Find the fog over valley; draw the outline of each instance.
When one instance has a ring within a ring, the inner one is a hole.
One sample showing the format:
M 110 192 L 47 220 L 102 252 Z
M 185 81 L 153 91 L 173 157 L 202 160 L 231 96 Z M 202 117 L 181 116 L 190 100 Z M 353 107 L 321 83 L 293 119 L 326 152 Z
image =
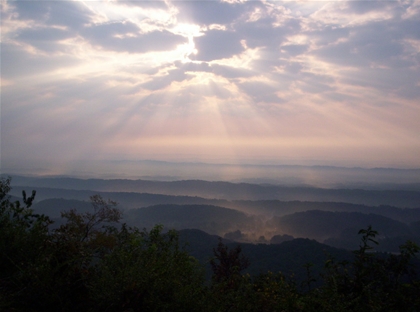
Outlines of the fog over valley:
M 1 55 L 0 82 L 0 311 L 146 311 L 253 312 L 370 311 L 393 312 L 420 311 L 420 74 L 420 0 L 371 1 L 183 0 L 143 1 L 109 0 L 45 1 L 0 0 Z
M 11 194 L 19 198 L 23 190 L 35 189 L 37 193 L 34 208 L 37 213 L 43 213 L 50 216 L 60 224 L 60 215 L 63 210 L 75 209 L 88 212 L 91 208 L 87 200 L 95 194 L 117 201 L 124 214 L 123 219 L 127 224 L 141 228 L 152 228 L 157 224 L 162 224 L 168 229 L 197 229 L 235 241 L 253 243 L 275 244 L 295 238 L 308 238 L 337 247 L 349 249 L 357 248 L 358 240 L 357 231 L 371 225 L 380 233 L 381 250 L 397 251 L 400 243 L 409 238 L 418 241 L 420 218 L 420 191 L 418 183 L 398 183 L 394 180 L 384 180 L 393 173 L 403 176 L 408 173 L 406 181 L 415 182 L 413 170 L 375 169 L 370 170 L 337 168 L 312 167 L 297 167 L 299 169 L 312 170 L 321 175 L 325 170 L 330 176 L 334 172 L 361 172 L 366 175 L 371 172 L 382 177 L 381 183 L 375 184 L 370 180 L 356 188 L 354 183 L 339 183 L 347 187 L 323 188 L 306 185 L 293 185 L 242 183 L 222 181 L 188 180 L 163 181 L 139 179 L 85 179 L 65 177 L 32 177 L 18 176 L 12 177 L 12 189 Z M 289 169 L 296 167 L 279 167 Z
M 420 169 L 375 168 L 324 166 L 259 164 L 226 164 L 191 162 L 175 162 L 146 160 L 130 161 L 92 161 L 76 162 L 78 170 L 63 171 L 62 177 L 76 177 L 86 179 L 98 178 L 111 179 L 123 179 L 134 180 L 139 179 L 161 181 L 193 180 L 222 181 L 239 183 L 244 182 L 259 184 L 270 184 L 290 186 L 306 186 L 331 188 L 375 188 L 379 189 L 396 188 L 420 188 Z M 17 175 L 21 174 L 37 176 L 49 170 L 33 170 L 23 167 L 2 172 L 9 172 Z M 14 183 L 21 183 L 15 179 Z M 127 191 L 131 189 L 120 189 Z

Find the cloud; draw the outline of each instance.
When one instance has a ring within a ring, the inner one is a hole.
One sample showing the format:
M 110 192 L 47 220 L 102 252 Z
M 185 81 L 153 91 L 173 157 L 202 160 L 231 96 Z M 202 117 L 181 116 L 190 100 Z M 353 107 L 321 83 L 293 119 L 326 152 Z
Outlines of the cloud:
M 177 18 L 180 22 L 197 23 L 195 24 L 204 25 L 219 24 L 223 25 L 230 24 L 240 17 L 252 7 L 260 1 L 254 1 L 247 3 L 230 3 L 222 1 L 214 1 L 210 0 L 200 1 L 175 1 L 177 0 L 171 2 L 172 5 L 176 7 L 178 11 Z
M 268 102 L 273 103 L 279 102 L 279 97 L 275 94 L 277 90 L 276 86 L 268 84 L 267 82 L 251 80 L 250 81 L 246 81 L 239 83 L 239 87 L 240 87 L 242 91 L 251 97 L 255 103 L 264 102 Z
M 287 35 L 296 33 L 299 31 L 300 25 L 298 21 L 294 20 L 289 20 L 284 23 L 281 27 L 273 27 L 274 18 L 263 18 L 256 21 L 249 22 L 240 24 L 235 26 L 235 30 L 243 40 L 245 40 L 247 46 L 251 48 L 260 47 L 264 47 L 271 50 L 277 50 Z
M 219 59 L 228 58 L 236 54 L 240 54 L 244 49 L 240 41 L 236 33 L 231 31 L 210 30 L 206 32 L 205 31 L 205 35 L 198 37 L 194 39 L 195 45 L 198 51 L 197 55 L 194 59 L 202 61 L 210 61 Z
M 24 29 L 15 39 L 20 42 L 28 45 L 32 47 L 41 52 L 53 53 L 57 52 L 62 51 L 63 48 L 59 41 L 65 40 L 74 36 L 75 35 L 64 29 L 52 28 L 42 28 L 40 29 Z
M 161 76 L 153 77 L 153 79 L 149 81 L 142 84 L 140 86 L 149 90 L 157 90 L 165 88 L 171 84 L 171 83 L 176 81 L 178 82 L 183 81 L 190 78 L 182 69 L 169 69 Z
M 114 1 L 110 2 L 82 1 L 2 1 L 2 51 L 1 55 L 2 109 L 2 165 L 18 167 L 34 158 L 62 165 L 83 158 L 107 158 L 141 159 L 147 157 L 172 160 L 193 159 L 203 161 L 220 158 L 235 162 L 244 158 L 258 160 L 304 159 L 309 164 L 311 157 L 341 164 L 400 164 L 413 167 L 420 165 L 414 153 L 420 150 L 418 117 L 420 113 L 420 7 L 417 0 L 396 2 L 289 2 L 251 1 L 239 2 L 217 1 Z
M 42 80 L 45 76 L 56 70 L 63 70 L 66 68 L 80 64 L 80 60 L 74 55 L 50 55 L 48 58 L 47 55 L 31 49 L 31 47 L 6 43 L 2 43 L 2 52 L 1 59 L 2 63 L 1 70 L 1 77 L 12 79 L 17 83 L 19 82 L 14 79 L 26 78 Z M 42 46 L 45 52 L 49 52 L 57 49 L 46 49 L 49 45 L 47 44 Z
M 82 28 L 86 24 L 90 23 L 95 14 L 85 6 L 82 2 L 64 1 L 13 1 L 12 4 L 15 8 L 20 19 L 25 20 L 31 20 L 37 23 L 43 23 L 47 25 L 64 26 L 74 30 Z
M 224 65 L 220 65 L 216 63 L 211 65 L 211 67 L 214 73 L 227 78 L 231 78 L 248 77 L 252 76 L 256 74 L 254 71 L 248 69 L 240 68 Z
M 91 44 L 110 51 L 126 52 L 131 53 L 142 53 L 152 51 L 159 51 L 174 50 L 176 46 L 186 42 L 186 39 L 182 36 L 174 34 L 166 30 L 160 31 L 153 31 L 142 34 L 134 24 L 127 22 L 122 23 L 117 23 L 98 25 L 92 26 L 86 29 L 82 34 L 87 41 Z

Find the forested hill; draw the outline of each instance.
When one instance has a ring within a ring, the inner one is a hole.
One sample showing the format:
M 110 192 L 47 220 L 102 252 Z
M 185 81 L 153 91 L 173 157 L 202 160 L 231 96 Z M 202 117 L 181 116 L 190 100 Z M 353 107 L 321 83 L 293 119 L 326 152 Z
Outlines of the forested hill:
M 370 225 L 379 231 L 380 248 L 384 251 L 398 251 L 398 247 L 408 239 L 420 244 L 420 234 L 418 230 L 418 224 L 420 220 L 420 209 L 402 209 L 389 207 L 383 211 L 392 217 L 381 215 L 382 207 L 369 207 L 357 205 L 349 205 L 350 211 L 345 211 L 346 204 L 335 203 L 342 210 L 330 211 L 335 206 L 325 203 L 327 210 L 311 210 L 310 207 L 317 208 L 322 203 L 304 203 L 294 202 L 288 203 L 278 202 L 279 206 L 301 207 L 309 210 L 289 213 L 269 214 L 257 214 L 245 213 L 235 209 L 212 205 L 190 204 L 158 204 L 140 208 L 126 210 L 123 215 L 123 221 L 132 226 L 151 229 L 156 224 L 164 224 L 167 228 L 182 229 L 197 229 L 210 233 L 242 242 L 255 242 L 266 243 L 284 240 L 293 236 L 314 239 L 340 248 L 355 249 L 358 245 L 357 233 L 359 229 Z M 89 202 L 67 199 L 47 199 L 34 204 L 33 208 L 36 213 L 43 213 L 54 219 L 57 224 L 61 224 L 60 214 L 64 210 L 77 209 L 78 213 L 88 212 L 91 208 Z M 374 209 L 377 213 L 368 213 Z M 357 207 L 360 211 L 352 211 Z M 399 221 L 403 219 L 407 222 Z
M 231 200 L 211 199 L 189 196 L 181 196 L 127 192 L 101 192 L 77 190 L 71 190 L 51 188 L 37 188 L 36 207 L 42 207 L 46 214 L 57 214 L 56 210 L 62 205 L 70 205 L 68 202 L 59 204 L 51 201 L 44 202 L 47 199 L 60 199 L 86 201 L 90 196 L 98 193 L 119 203 L 119 207 L 123 209 L 131 209 L 163 204 L 188 205 L 207 205 L 235 209 L 249 214 L 273 216 L 280 216 L 297 212 L 312 210 L 335 211 L 344 211 L 353 212 L 372 213 L 385 216 L 402 222 L 409 223 L 420 219 L 420 208 L 401 208 L 390 206 L 372 206 L 339 202 L 292 201 L 268 200 Z M 32 187 L 14 187 L 11 191 L 17 198 L 21 196 L 23 190 L 29 191 Z M 75 202 L 72 203 L 77 206 Z
M 291 234 L 297 237 L 310 237 L 322 241 L 328 238 L 340 236 L 343 230 L 352 229 L 355 237 L 359 229 L 371 225 L 380 233 L 384 236 L 391 237 L 407 235 L 411 234 L 409 225 L 386 217 L 374 214 L 365 214 L 358 212 L 336 212 L 313 210 L 300 212 L 280 217 L 274 217 L 269 223 L 280 228 L 286 233 Z
M 242 252 L 249 260 L 250 264 L 245 272 L 255 275 L 268 271 L 275 272 L 281 272 L 288 276 L 294 276 L 298 282 L 304 281 L 308 274 L 304 266 L 309 263 L 313 264 L 311 272 L 315 275 L 321 273 L 327 260 L 332 257 L 339 261 L 351 261 L 354 256 L 350 251 L 334 248 L 309 239 L 296 239 L 275 245 L 241 243 Z M 208 262 L 213 256 L 213 250 L 217 245 L 219 240 L 218 236 L 208 234 L 199 230 L 186 229 L 179 231 L 181 245 L 186 244 L 186 250 L 204 265 L 206 264 L 207 274 L 212 273 Z M 230 249 L 234 249 L 239 243 L 224 239 L 223 241 Z
M 12 188 L 21 187 L 29 188 L 34 187 L 38 190 L 42 188 L 58 188 L 72 190 L 85 190 L 109 192 L 133 192 L 172 195 L 197 196 L 209 199 L 248 200 L 268 200 L 272 199 L 284 201 L 290 201 L 294 200 L 305 201 L 342 202 L 370 205 L 389 205 L 399 207 L 419 207 L 420 199 L 420 190 L 416 188 L 411 190 L 395 189 L 378 190 L 356 189 L 328 189 L 309 187 L 295 187 L 275 185 L 266 185 L 243 183 L 213 182 L 198 180 L 174 181 L 170 182 L 139 180 L 125 180 L 121 179 L 115 180 L 60 178 L 30 178 L 17 176 L 12 179 Z
M 378 233 L 369 226 L 359 232 L 360 247 L 352 253 L 327 246 L 308 239 L 289 239 L 279 244 L 241 244 L 229 242 L 197 230 L 165 230 L 160 224 L 150 229 L 141 229 L 121 223 L 122 213 L 114 202 L 97 195 L 90 197 L 91 209 L 70 210 L 62 214 L 61 223 L 54 228 L 50 227 L 52 220 L 32 209 L 35 193 L 23 193 L 21 201 L 10 202 L 10 179 L 0 180 L 0 311 L 15 311 L 198 311 L 202 312 L 231 311 L 243 312 L 248 311 L 387 311 L 394 312 L 419 311 L 419 263 L 416 257 L 420 249 L 415 243 L 407 241 L 400 247 L 398 254 L 373 253 L 371 248 L 379 238 Z M 152 214 L 167 209 L 169 214 L 178 211 L 191 214 L 196 211 L 208 219 L 212 211 L 229 218 L 248 219 L 245 214 L 231 209 L 212 206 L 184 206 L 161 205 L 137 210 Z M 205 281 L 203 265 L 211 268 Z M 69 207 L 78 202 L 66 200 Z M 63 199 L 51 201 L 58 205 Z M 194 222 L 194 214 L 189 219 Z M 335 212 L 340 215 L 347 213 Z
M 216 234 L 221 234 L 230 231 L 240 229 L 246 230 L 253 226 L 255 222 L 255 218 L 245 214 L 236 210 L 221 207 L 205 205 L 158 205 L 127 211 L 125 218 L 129 223 L 139 227 L 151 228 L 156 224 L 165 224 L 165 227 L 177 229 L 200 229 L 209 233 Z
M 18 178 L 16 183 L 39 183 L 50 187 L 31 186 L 12 186 L 11 194 L 20 197 L 23 190 L 30 192 L 32 188 L 38 192 L 32 208 L 39 213 L 45 213 L 56 220 L 56 224 L 61 224 L 59 218 L 62 210 L 77 208 L 80 213 L 89 209 L 87 201 L 90 196 L 97 194 L 118 202 L 120 209 L 124 210 L 124 221 L 133 226 L 150 228 L 157 224 L 165 224 L 168 228 L 183 229 L 194 228 L 243 242 L 259 242 L 268 243 L 275 237 L 288 236 L 316 239 L 334 246 L 350 249 L 357 247 L 357 230 L 370 225 L 380 232 L 381 247 L 388 251 L 397 251 L 399 245 L 408 239 L 420 243 L 420 237 L 416 227 L 420 221 L 420 192 L 397 190 L 393 191 L 303 188 L 221 182 L 193 181 L 164 182 L 135 180 L 90 180 L 59 178 Z M 368 205 L 353 202 L 365 201 L 381 203 L 381 205 Z M 294 200 L 269 199 L 270 196 L 287 197 Z M 407 208 L 406 202 L 410 202 L 418 208 Z M 389 206 L 390 201 L 398 202 L 401 206 Z M 153 190 L 151 193 L 140 193 L 140 189 Z M 199 193 L 207 194 L 205 197 L 192 196 Z M 169 192 L 169 194 L 159 194 L 154 192 Z M 104 191 L 115 187 L 116 191 Z M 136 191 L 120 191 L 129 188 Z M 261 197 L 265 199 L 245 199 Z M 306 198 L 316 198 L 313 200 L 303 200 Z M 181 192 L 185 195 L 172 195 Z

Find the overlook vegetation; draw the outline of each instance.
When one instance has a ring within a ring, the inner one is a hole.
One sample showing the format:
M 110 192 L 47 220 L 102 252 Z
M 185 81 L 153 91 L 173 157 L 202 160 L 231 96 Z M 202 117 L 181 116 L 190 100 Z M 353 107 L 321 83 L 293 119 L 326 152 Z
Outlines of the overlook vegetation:
M 269 253 L 269 245 L 254 245 L 256 249 L 250 252 L 251 244 L 233 245 L 219 238 L 212 247 L 214 256 L 206 260 L 212 270 L 210 278 L 206 279 L 205 268 L 181 241 L 182 233 L 174 230 L 164 231 L 162 225 L 157 225 L 148 230 L 121 223 L 122 213 L 114 202 L 95 195 L 90 197 L 90 209 L 79 211 L 72 209 L 61 212 L 62 223 L 51 227 L 53 221 L 47 216 L 35 213 L 32 207 L 36 194 L 34 190 L 29 198 L 24 191 L 22 201 L 16 201 L 9 197 L 11 179 L 0 180 L 0 309 L 7 311 L 245 311 L 420 311 L 420 297 L 419 263 L 415 255 L 420 250 L 417 245 L 409 241 L 401 246 L 399 254 L 372 253 L 372 246 L 377 244 L 378 233 L 370 227 L 359 231 L 361 238 L 360 246 L 349 259 L 338 259 L 325 254 L 323 269 L 319 272 L 312 269 L 313 264 L 309 261 L 304 264 L 296 259 L 294 264 L 304 267 L 307 276 L 299 280 L 285 272 L 274 271 L 246 272 L 255 260 L 268 258 L 263 253 Z M 313 254 L 317 254 L 318 246 L 309 240 L 289 240 L 277 246 L 301 248 Z M 281 253 L 273 256 L 280 261 L 287 253 Z
M 143 194 L 133 193 L 130 197 L 139 199 L 137 208 L 127 208 L 127 201 L 121 193 L 117 195 L 119 206 L 124 212 L 121 221 L 134 227 L 151 229 L 155 224 L 163 224 L 168 228 L 181 229 L 199 229 L 213 235 L 217 235 L 240 242 L 275 243 L 279 237 L 300 238 L 306 238 L 313 239 L 331 246 L 352 250 L 358 247 L 359 240 L 357 233 L 358 229 L 371 225 L 380 232 L 378 239 L 381 243 L 378 248 L 382 251 L 398 252 L 398 246 L 402 244 L 408 239 L 420 244 L 420 235 L 418 223 L 420 219 L 420 208 L 402 208 L 387 206 L 381 206 L 377 207 L 344 203 L 312 202 L 300 202 L 260 201 L 250 202 L 236 201 L 214 202 L 197 197 L 190 201 L 181 196 L 177 196 L 172 200 L 162 195 Z M 79 212 L 90 211 L 90 202 L 72 199 L 71 194 L 64 195 L 71 198 L 50 198 L 35 202 L 32 207 L 36 213 L 47 215 L 55 221 L 53 228 L 65 221 L 61 216 L 61 210 L 68 210 L 76 207 Z M 95 195 L 95 191 L 82 191 L 86 198 Z M 114 198 L 115 193 L 100 193 L 104 197 Z M 149 198 L 147 202 L 142 202 L 141 197 Z
M 242 243 L 280 243 L 285 238 L 309 238 L 334 247 L 352 250 L 358 248 L 359 240 L 357 231 L 370 225 L 380 233 L 378 250 L 386 252 L 398 252 L 400 246 L 408 239 L 420 245 L 420 235 L 418 223 L 420 219 L 420 189 L 414 185 L 402 187 L 398 185 L 364 189 L 323 189 L 312 187 L 296 187 L 276 185 L 202 181 L 198 180 L 180 181 L 114 180 L 47 177 L 21 177 L 17 176 L 10 193 L 17 201 L 24 190 L 36 188 L 37 196 L 31 208 L 37 213 L 49 216 L 54 222 L 53 227 L 58 227 L 65 221 L 61 216 L 61 211 L 77 208 L 78 212 L 87 212 L 90 208 L 89 197 L 100 194 L 103 198 L 111 198 L 119 203 L 118 207 L 124 212 L 121 222 L 133 227 L 151 229 L 156 224 L 164 224 L 166 228 L 172 228 L 177 230 L 196 229 Z

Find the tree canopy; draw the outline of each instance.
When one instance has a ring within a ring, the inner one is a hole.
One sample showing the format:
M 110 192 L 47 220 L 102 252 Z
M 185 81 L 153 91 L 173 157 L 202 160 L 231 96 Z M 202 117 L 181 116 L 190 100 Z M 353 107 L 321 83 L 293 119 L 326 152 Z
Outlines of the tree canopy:
M 420 284 L 418 268 L 412 265 L 420 247 L 409 241 L 401 246 L 399 255 L 374 253 L 372 244 L 376 245 L 377 232 L 370 227 L 359 232 L 362 237 L 359 249 L 354 252 L 354 260 L 350 262 L 338 262 L 331 258 L 326 259 L 324 272 L 319 276 L 312 276 L 310 262 L 307 266 L 308 279 L 300 286 L 294 279 L 279 272 L 264 272 L 253 277 L 242 272 L 250 264 L 240 246 L 230 249 L 220 240 L 214 251 L 214 259 L 209 259 L 213 272 L 211 281 L 205 281 L 203 267 L 181 247 L 175 230 L 164 231 L 163 225 L 157 225 L 149 231 L 120 224 L 122 214 L 116 203 L 96 195 L 90 198 L 92 209 L 81 213 L 74 209 L 62 212 L 62 216 L 66 221 L 58 227 L 50 228 L 52 221 L 44 215 L 35 214 L 31 208 L 36 195 L 34 190 L 30 197 L 23 192 L 21 201 L 12 201 L 8 195 L 10 188 L 10 178 L 0 179 L 0 310 L 11 311 L 280 311 L 420 311 Z M 323 281 L 314 285 L 315 280 Z

